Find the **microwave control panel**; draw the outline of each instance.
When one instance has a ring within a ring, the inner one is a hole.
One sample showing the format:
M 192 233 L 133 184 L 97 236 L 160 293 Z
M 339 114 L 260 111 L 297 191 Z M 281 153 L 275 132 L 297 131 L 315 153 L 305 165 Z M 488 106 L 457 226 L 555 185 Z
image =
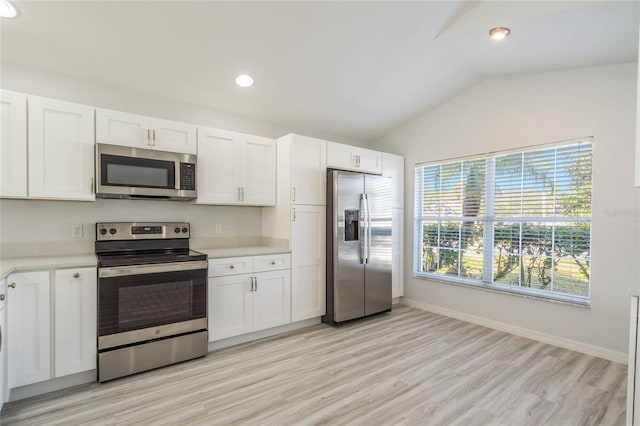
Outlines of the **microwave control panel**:
M 196 165 L 193 163 L 180 163 L 180 188 L 178 189 L 185 190 L 196 190 L 195 183 L 195 174 L 196 170 L 195 169 Z

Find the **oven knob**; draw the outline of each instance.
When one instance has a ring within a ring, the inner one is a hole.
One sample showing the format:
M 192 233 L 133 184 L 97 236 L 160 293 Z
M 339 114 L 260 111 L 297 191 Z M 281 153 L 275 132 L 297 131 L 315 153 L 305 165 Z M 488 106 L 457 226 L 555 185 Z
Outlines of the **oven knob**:
M 188 230 L 185 226 L 183 229 L 182 227 L 182 232 L 185 233 L 189 232 L 188 231 Z
M 99 231 L 100 234 L 103 235 L 107 234 L 107 229 L 103 228 L 102 227 Z
M 176 227 L 174 230 L 175 233 L 180 233 L 180 228 Z
M 114 228 L 110 228 L 109 231 L 109 233 L 113 235 L 114 234 L 116 234 L 117 230 Z

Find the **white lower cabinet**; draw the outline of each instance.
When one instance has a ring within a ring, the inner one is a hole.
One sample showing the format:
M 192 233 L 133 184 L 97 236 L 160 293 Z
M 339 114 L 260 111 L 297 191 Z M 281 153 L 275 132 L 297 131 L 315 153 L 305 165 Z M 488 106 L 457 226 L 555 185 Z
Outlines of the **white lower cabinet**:
M 404 293 L 403 267 L 404 227 L 404 209 L 392 209 L 392 298 L 402 297 Z
M 290 254 L 285 254 L 261 256 L 213 259 L 209 260 L 208 305 L 208 316 L 209 340 L 213 341 L 287 324 L 291 322 L 291 301 Z
M 326 252 L 326 237 L 325 233 L 326 223 L 326 206 L 295 205 L 292 209 L 291 246 L 292 254 L 292 321 L 299 321 L 321 316 L 326 313 L 326 266 L 325 262 Z
M 6 356 L 5 358 L 6 348 L 6 323 L 5 316 L 6 312 L 5 305 L 7 285 L 7 280 L 3 279 L 0 283 L 0 410 L 1 412 L 6 394 L 6 383 L 5 364 Z
M 63 269 L 53 271 L 53 284 L 50 280 L 51 271 L 23 272 L 11 274 L 8 278 L 7 301 L 7 316 L 8 331 L 6 340 L 8 373 L 7 382 L 10 389 L 89 370 L 96 369 L 96 336 L 97 278 L 95 266 L 85 268 Z M 50 307 L 54 308 L 52 316 Z
M 8 359 L 8 385 L 9 389 L 51 379 L 51 333 L 50 310 L 50 271 L 40 271 L 38 272 L 29 272 L 15 273 L 9 276 L 7 301 L 8 319 L 7 353 Z
M 97 277 L 95 268 L 83 268 L 79 269 L 55 270 L 54 313 L 54 334 L 55 338 L 54 347 L 54 376 L 59 377 L 96 368 L 96 343 L 97 317 L 96 313 L 97 299 Z

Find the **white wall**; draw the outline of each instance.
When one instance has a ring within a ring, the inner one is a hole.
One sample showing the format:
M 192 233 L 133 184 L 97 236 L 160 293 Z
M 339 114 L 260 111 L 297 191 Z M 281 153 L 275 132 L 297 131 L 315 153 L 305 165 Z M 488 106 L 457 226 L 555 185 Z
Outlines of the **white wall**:
M 39 200 L 0 200 L 0 257 L 53 254 L 90 254 L 94 252 L 95 230 L 95 222 L 126 221 L 190 221 L 192 234 L 191 247 L 213 247 L 261 244 L 261 207 L 204 206 L 181 202 L 101 199 L 94 202 L 49 201 Z M 71 224 L 82 224 L 84 233 L 81 239 L 71 237 Z M 223 233 L 215 234 L 215 224 L 223 224 Z
M 640 285 L 639 267 L 640 259 L 640 191 L 633 186 L 636 100 L 636 63 L 498 78 L 484 81 L 387 135 L 374 144 L 374 148 L 399 153 L 406 157 L 406 172 L 405 297 L 447 309 L 481 317 L 623 353 L 628 350 L 629 288 Z M 413 253 L 414 165 L 419 162 L 432 161 L 576 138 L 584 136 L 594 136 L 593 177 L 591 307 L 587 309 L 427 280 L 413 278 Z

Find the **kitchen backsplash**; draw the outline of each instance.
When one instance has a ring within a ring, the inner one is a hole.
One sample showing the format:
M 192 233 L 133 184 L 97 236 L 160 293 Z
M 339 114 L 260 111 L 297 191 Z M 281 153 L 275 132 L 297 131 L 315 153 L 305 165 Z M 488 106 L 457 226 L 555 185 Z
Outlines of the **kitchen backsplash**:
M 90 254 L 94 252 L 95 230 L 95 222 L 122 221 L 188 221 L 191 225 L 192 237 L 191 244 L 193 248 L 249 246 L 254 245 L 272 245 L 280 247 L 287 247 L 288 242 L 262 237 L 262 207 L 203 206 L 180 202 L 127 200 L 98 200 L 94 202 L 44 201 L 26 200 L 6 200 L 0 200 L 0 257 L 77 254 Z M 83 234 L 81 238 L 72 237 L 72 225 L 82 225 Z M 215 232 L 220 230 L 218 224 L 223 226 L 221 232 Z

